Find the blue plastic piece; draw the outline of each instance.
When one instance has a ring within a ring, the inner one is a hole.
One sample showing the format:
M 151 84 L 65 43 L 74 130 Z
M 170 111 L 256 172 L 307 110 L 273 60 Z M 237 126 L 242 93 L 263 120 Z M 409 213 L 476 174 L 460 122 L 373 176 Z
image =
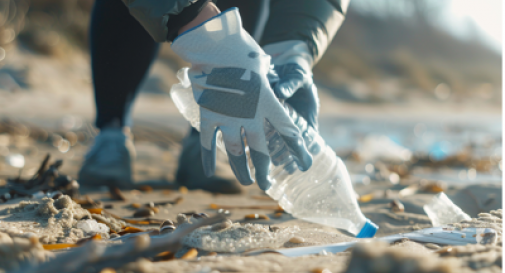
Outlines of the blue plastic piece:
M 356 237 L 357 238 L 373 238 L 379 228 L 377 225 L 368 219 L 367 220 L 365 224 L 359 233 Z

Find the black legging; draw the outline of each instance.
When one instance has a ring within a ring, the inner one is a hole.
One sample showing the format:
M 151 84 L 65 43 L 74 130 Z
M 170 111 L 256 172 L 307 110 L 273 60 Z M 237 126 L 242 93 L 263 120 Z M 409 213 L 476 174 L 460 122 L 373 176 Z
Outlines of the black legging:
M 91 62 L 92 74 L 96 105 L 96 126 L 100 128 L 114 124 L 121 126 L 131 126 L 131 113 L 132 105 L 137 94 L 140 86 L 158 52 L 159 44 L 154 41 L 140 24 L 130 15 L 128 10 L 121 0 L 96 0 L 94 6 L 91 18 L 90 34 Z M 235 6 L 239 7 L 244 27 L 249 33 L 254 33 L 262 7 L 262 1 L 256 0 L 218 0 L 218 7 L 222 10 Z

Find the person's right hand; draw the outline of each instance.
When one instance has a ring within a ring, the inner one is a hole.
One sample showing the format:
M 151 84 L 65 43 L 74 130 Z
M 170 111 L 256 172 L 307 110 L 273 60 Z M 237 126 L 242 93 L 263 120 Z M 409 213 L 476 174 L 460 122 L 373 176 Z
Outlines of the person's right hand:
M 312 163 L 312 158 L 305 146 L 299 130 L 286 113 L 271 88 L 267 76 L 270 63 L 270 59 L 242 27 L 238 10 L 232 8 L 199 26 L 181 34 L 172 44 L 172 49 L 185 60 L 193 64 L 188 72 L 196 102 L 200 105 L 202 158 L 205 172 L 209 176 L 213 174 L 215 169 L 216 137 L 217 130 L 221 130 L 232 169 L 240 182 L 246 186 L 254 182 L 250 175 L 243 137 L 245 133 L 251 158 L 256 170 L 256 180 L 261 189 L 266 190 L 270 187 L 271 182 L 268 176 L 269 172 L 270 158 L 264 131 L 264 124 L 267 120 L 282 137 L 292 154 L 297 160 L 302 171 L 308 170 Z
M 316 86 L 313 82 L 312 75 L 312 57 L 306 44 L 302 41 L 287 41 L 267 45 L 263 47 L 266 53 L 272 56 L 273 72 L 270 77 L 270 82 L 275 94 L 279 99 L 284 100 L 301 116 L 307 121 L 307 124 L 317 131 L 318 127 L 317 119 L 319 111 L 319 100 Z

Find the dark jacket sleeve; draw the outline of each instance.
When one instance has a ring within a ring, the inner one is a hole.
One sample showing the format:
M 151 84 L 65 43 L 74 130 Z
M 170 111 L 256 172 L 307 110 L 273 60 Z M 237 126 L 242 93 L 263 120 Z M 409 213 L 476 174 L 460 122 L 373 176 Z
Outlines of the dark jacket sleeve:
M 270 14 L 260 43 L 262 46 L 273 43 L 291 40 L 301 40 L 306 42 L 313 56 L 315 64 L 324 53 L 344 20 L 349 0 L 271 0 L 270 7 Z
M 167 24 L 170 17 L 177 14 L 181 13 L 183 9 L 189 6 L 190 4 L 196 0 L 122 0 L 128 8 L 131 15 L 142 25 L 155 41 L 159 42 L 163 42 L 167 40 L 168 29 Z
M 209 0 L 122 0 L 128 8 L 130 13 L 146 30 L 153 38 L 155 41 L 159 42 L 172 41 L 177 35 L 180 28 L 194 19 Z

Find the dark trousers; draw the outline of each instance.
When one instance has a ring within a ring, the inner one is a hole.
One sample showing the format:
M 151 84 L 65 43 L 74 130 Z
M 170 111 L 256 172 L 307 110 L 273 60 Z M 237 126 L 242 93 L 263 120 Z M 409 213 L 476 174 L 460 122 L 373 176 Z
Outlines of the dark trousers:
M 158 52 L 159 44 L 154 41 L 140 24 L 130 15 L 128 10 L 121 0 L 96 0 L 94 6 L 91 19 L 90 34 L 91 64 L 96 106 L 96 125 L 99 129 L 112 124 L 123 126 L 131 126 L 131 110 L 140 86 Z M 257 0 L 218 0 L 217 5 L 223 11 L 231 7 L 238 7 L 242 18 L 244 28 L 254 37 L 258 40 L 258 31 L 260 18 L 265 15 L 263 11 L 265 2 Z

